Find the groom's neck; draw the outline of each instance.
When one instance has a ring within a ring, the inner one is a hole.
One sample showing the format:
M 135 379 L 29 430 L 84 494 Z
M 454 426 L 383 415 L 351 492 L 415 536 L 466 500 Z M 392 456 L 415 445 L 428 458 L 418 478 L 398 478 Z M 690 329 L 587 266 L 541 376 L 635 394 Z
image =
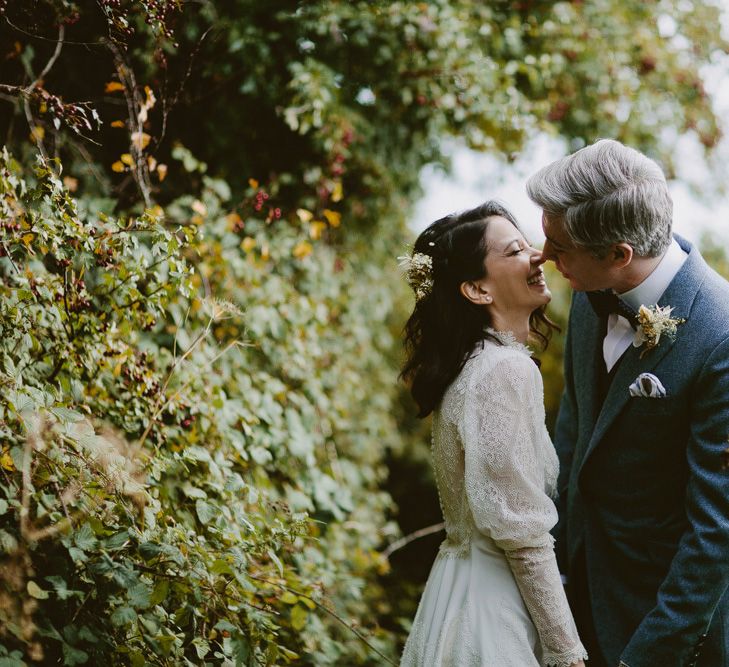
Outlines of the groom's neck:
M 617 294 L 622 294 L 631 290 L 638 286 L 650 276 L 663 259 L 663 255 L 656 257 L 633 257 L 628 265 L 622 269 L 616 277 L 616 283 L 611 287 Z

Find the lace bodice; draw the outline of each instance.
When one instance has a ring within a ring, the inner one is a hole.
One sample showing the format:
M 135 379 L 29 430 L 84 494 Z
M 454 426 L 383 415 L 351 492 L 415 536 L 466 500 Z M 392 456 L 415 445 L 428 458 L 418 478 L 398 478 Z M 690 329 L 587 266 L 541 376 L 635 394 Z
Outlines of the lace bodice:
M 433 461 L 447 536 L 440 549 L 444 556 L 467 556 L 475 532 L 490 538 L 504 553 L 539 635 L 544 651 L 544 664 L 565 667 L 585 657 L 564 592 L 556 562 L 550 530 L 557 522 L 557 512 L 551 498 L 555 490 L 558 471 L 558 460 L 546 429 L 542 378 L 527 349 L 509 334 L 488 331 L 496 340 L 486 339 L 467 362 L 459 375 L 447 390 L 433 418 Z

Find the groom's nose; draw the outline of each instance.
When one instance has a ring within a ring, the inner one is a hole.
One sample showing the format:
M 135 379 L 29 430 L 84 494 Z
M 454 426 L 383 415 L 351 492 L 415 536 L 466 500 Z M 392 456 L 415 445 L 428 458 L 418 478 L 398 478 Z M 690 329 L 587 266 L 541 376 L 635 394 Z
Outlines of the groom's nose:
M 543 246 L 541 253 L 544 262 L 548 261 L 546 260 L 556 261 L 556 256 L 552 247 L 551 241 L 548 239 L 546 239 Z

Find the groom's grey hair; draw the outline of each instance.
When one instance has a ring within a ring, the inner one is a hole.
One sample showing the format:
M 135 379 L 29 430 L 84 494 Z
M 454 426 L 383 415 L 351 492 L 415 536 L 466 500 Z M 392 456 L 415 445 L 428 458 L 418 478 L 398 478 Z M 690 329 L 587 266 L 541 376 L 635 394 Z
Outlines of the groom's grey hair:
M 548 165 L 528 179 L 527 194 L 548 215 L 562 218 L 567 235 L 575 245 L 586 248 L 599 257 L 605 256 L 608 246 L 627 242 L 638 256 L 658 257 L 666 250 L 672 239 L 672 218 L 673 206 L 664 174 L 658 164 L 641 153 L 614 140 L 604 139 Z

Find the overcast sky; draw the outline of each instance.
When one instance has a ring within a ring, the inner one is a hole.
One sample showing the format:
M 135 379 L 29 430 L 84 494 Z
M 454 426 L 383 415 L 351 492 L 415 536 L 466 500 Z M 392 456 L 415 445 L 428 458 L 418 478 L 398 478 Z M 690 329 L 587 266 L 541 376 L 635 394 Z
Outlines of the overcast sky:
M 567 148 L 563 140 L 545 135 L 538 135 L 531 140 L 515 163 L 508 164 L 490 155 L 476 153 L 454 143 L 448 147 L 453 159 L 453 172 L 448 175 L 430 166 L 424 169 L 421 178 L 425 194 L 416 207 L 412 221 L 415 231 L 419 232 L 431 222 L 446 214 L 476 206 L 487 199 L 496 198 L 504 201 L 521 222 L 524 231 L 531 241 L 541 245 L 543 238 L 540 225 L 540 211 L 527 198 L 524 187 L 527 178 L 541 167 L 566 154 Z M 705 184 L 718 178 L 729 179 L 729 56 L 722 56 L 705 72 L 706 88 L 713 98 L 718 117 L 725 120 L 725 138 L 717 149 L 713 167 L 706 166 L 698 142 L 690 135 L 681 138 L 678 147 L 677 171 L 678 179 L 669 183 L 674 205 L 674 230 L 692 241 L 698 241 L 703 233 L 708 231 L 729 245 L 729 186 L 723 194 L 705 191 Z M 727 8 L 724 18 L 725 30 L 729 31 L 729 0 L 723 0 Z

